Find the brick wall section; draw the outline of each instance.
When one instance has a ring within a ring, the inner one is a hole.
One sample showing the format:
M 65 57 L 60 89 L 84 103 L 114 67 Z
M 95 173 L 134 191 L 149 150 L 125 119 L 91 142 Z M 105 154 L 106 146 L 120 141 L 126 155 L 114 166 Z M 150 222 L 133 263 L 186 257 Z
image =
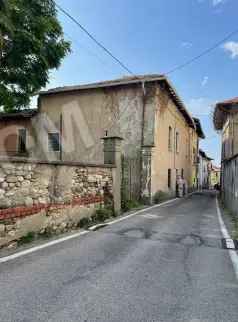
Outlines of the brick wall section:
M 0 220 L 11 219 L 29 216 L 37 213 L 43 210 L 50 211 L 54 211 L 60 209 L 64 209 L 78 205 L 79 206 L 86 206 L 92 204 L 101 203 L 99 204 L 104 204 L 104 196 L 94 196 L 92 195 L 87 197 L 75 198 L 73 199 L 72 203 L 66 204 L 43 204 L 33 205 L 32 207 L 28 207 L 24 206 L 5 209 L 0 209 Z

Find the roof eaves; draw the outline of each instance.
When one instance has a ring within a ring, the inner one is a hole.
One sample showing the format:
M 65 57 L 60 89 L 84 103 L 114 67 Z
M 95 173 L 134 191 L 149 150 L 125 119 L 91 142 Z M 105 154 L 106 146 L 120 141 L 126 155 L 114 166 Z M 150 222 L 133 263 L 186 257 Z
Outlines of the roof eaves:
M 4 120 L 19 119 L 27 119 L 31 118 L 37 114 L 38 112 L 38 110 L 36 109 L 28 109 L 24 110 L 10 113 L 5 112 L 1 112 L 0 115 L 0 120 Z
M 196 129 L 197 133 L 200 138 L 205 139 L 205 135 L 202 128 L 200 120 L 197 118 L 193 117 L 194 123 L 195 121 Z
M 168 89 L 176 104 L 178 108 L 185 118 L 191 127 L 196 128 L 193 119 L 186 108 L 173 86 L 165 75 L 153 74 L 146 75 L 140 76 L 140 75 L 133 77 L 128 77 L 115 80 L 94 83 L 82 85 L 61 87 L 44 91 L 42 91 L 38 94 L 41 96 L 46 96 L 56 94 L 68 93 L 83 90 L 111 87 L 128 85 L 142 83 L 161 81 L 167 83 Z
M 132 78 L 127 77 L 110 81 L 105 81 L 74 86 L 70 86 L 60 87 L 52 89 L 50 89 L 46 91 L 41 91 L 39 94 L 40 96 L 47 95 L 69 92 L 92 89 L 120 86 L 134 84 L 145 82 L 153 82 L 158 81 L 165 80 L 165 76 L 163 75 L 150 75 L 152 76 L 146 75 L 148 76 L 139 76 Z

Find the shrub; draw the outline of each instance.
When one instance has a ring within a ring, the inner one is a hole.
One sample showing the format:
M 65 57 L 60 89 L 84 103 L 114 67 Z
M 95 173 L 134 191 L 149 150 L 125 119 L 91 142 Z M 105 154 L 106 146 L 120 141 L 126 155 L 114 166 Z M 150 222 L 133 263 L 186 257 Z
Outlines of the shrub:
M 159 190 L 159 191 L 156 192 L 153 197 L 153 202 L 156 204 L 160 203 L 169 199 L 169 194 Z
M 113 216 L 113 212 L 112 209 L 108 208 L 101 208 L 97 209 L 95 214 L 91 217 L 93 222 L 103 222 Z
M 78 226 L 81 228 L 87 228 L 88 227 L 90 223 L 90 219 L 85 217 L 86 218 L 82 218 L 79 222 Z

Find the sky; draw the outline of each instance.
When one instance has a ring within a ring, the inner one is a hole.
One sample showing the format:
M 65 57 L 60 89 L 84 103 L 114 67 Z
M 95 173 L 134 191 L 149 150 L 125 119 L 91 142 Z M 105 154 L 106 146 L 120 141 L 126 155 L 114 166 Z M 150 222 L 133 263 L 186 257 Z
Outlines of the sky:
M 136 74 L 158 73 L 162 74 L 167 72 L 210 47 L 233 31 L 238 28 L 237 16 L 238 8 L 238 0 L 119 0 L 56 0 L 56 2 L 70 13 L 131 70 Z M 192 115 L 200 118 L 206 137 L 200 144 L 201 148 L 213 159 L 215 164 L 220 164 L 220 136 L 214 131 L 211 117 L 212 107 L 218 101 L 238 96 L 238 72 L 234 72 L 238 69 L 238 32 L 213 51 L 192 64 L 191 64 L 168 75 L 181 98 Z M 58 16 L 65 33 L 65 38 L 72 42 L 72 52 L 66 57 L 58 70 L 51 72 L 48 88 L 86 83 L 125 76 L 126 72 L 106 54 L 84 33 L 71 21 L 60 12 Z

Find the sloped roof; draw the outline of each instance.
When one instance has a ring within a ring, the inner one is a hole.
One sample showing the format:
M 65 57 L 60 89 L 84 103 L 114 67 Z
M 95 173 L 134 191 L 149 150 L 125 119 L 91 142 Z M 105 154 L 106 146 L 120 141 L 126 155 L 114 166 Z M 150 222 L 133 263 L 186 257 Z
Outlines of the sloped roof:
M 238 112 L 238 97 L 234 97 L 234 98 L 220 102 L 217 103 L 214 111 L 213 120 L 214 126 L 216 130 L 222 130 L 224 123 L 226 122 L 227 116 L 230 112 Z
M 194 123 L 195 121 L 196 131 L 197 133 L 200 138 L 205 139 L 205 135 L 202 128 L 200 120 L 198 118 L 194 118 L 193 116 Z
M 184 104 L 178 95 L 176 91 L 170 82 L 165 75 L 155 74 L 149 74 L 147 75 L 138 75 L 127 77 L 120 78 L 112 80 L 104 81 L 82 85 L 70 86 L 59 87 L 47 90 L 48 91 L 42 91 L 39 93 L 40 97 L 59 94 L 77 92 L 77 91 L 86 90 L 110 87 L 123 86 L 133 84 L 144 83 L 159 82 L 164 84 L 174 102 L 188 123 L 191 127 L 195 128 L 194 120 L 193 119 L 187 110 Z
M 8 120 L 13 119 L 11 120 L 20 119 L 27 119 L 33 117 L 39 111 L 36 109 L 24 109 L 26 110 L 21 110 L 12 112 L 10 113 L 4 112 L 0 112 L 0 120 Z
M 209 161 L 214 160 L 212 158 L 208 157 L 206 153 L 201 149 L 199 149 L 199 153 L 201 156 Z
M 235 97 L 230 99 L 217 103 L 217 105 L 224 105 L 222 106 L 227 105 L 234 104 L 238 104 L 238 97 Z

